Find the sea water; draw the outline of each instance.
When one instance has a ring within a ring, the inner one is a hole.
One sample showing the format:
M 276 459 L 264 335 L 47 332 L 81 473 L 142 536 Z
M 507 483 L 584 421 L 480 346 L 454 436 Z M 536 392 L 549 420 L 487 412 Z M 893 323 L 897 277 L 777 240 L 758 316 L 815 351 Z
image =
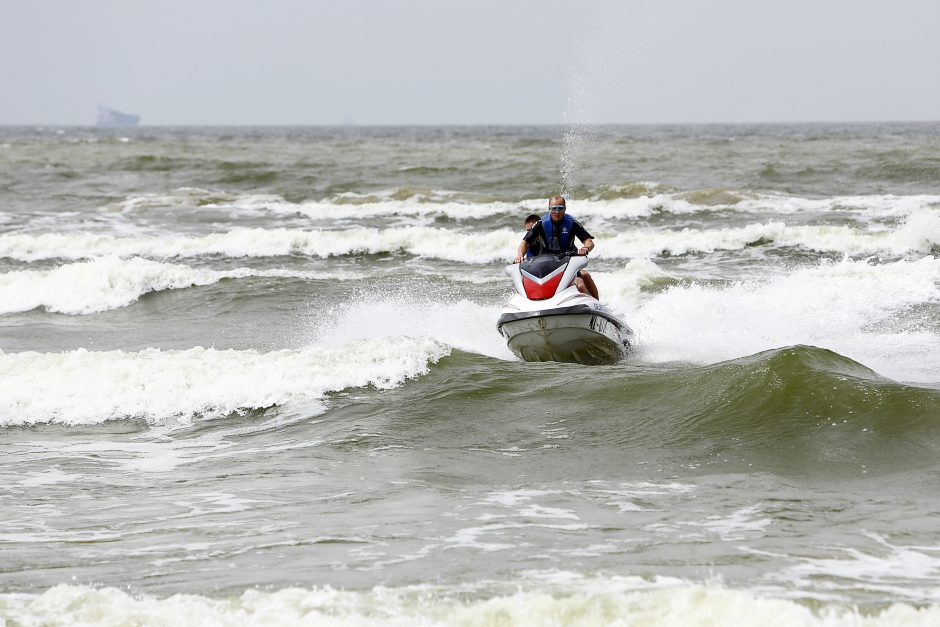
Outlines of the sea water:
M 940 612 L 940 124 L 594 127 L 575 144 L 563 127 L 237 128 L 0 128 L 0 624 L 649 625 L 938 625 Z M 514 256 L 527 216 L 565 188 L 569 209 L 597 241 L 589 265 L 604 303 L 626 318 L 638 337 L 634 350 L 612 367 L 522 363 L 510 354 L 494 323 L 512 288 L 501 270 Z

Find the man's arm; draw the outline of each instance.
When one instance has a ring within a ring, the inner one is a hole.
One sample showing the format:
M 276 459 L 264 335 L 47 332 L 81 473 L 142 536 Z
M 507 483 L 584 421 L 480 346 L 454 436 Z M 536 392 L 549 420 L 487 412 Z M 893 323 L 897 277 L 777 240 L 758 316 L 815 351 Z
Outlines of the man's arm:
M 582 255 L 586 255 L 592 251 L 594 247 L 594 242 L 593 238 L 579 222 L 575 220 L 575 225 L 572 233 L 582 241 L 582 247 L 578 249 L 578 254 Z
M 538 222 L 524 235 L 523 239 L 518 248 L 515 263 L 521 263 L 525 256 L 529 248 L 530 242 L 538 241 L 538 238 L 542 230 L 542 224 Z

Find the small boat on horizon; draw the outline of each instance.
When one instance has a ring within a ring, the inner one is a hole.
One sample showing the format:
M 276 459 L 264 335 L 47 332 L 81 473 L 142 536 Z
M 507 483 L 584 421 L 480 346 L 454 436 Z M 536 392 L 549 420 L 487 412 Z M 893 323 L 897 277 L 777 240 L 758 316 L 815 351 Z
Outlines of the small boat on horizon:
M 139 124 L 140 118 L 138 115 L 121 112 L 110 108 L 98 105 L 97 126 L 112 127 L 135 126 Z

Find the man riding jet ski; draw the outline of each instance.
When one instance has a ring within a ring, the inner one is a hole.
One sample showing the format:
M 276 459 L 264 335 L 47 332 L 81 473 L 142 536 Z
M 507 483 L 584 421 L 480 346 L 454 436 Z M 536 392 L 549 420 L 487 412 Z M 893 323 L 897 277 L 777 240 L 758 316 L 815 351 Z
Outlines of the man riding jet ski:
M 517 292 L 504 307 L 497 323 L 498 330 L 506 337 L 510 350 L 525 361 L 558 361 L 588 364 L 609 364 L 621 360 L 634 334 L 624 321 L 598 302 L 596 286 L 588 273 L 582 269 L 588 264 L 585 255 L 594 248 L 593 237 L 575 220 L 566 214 L 565 198 L 554 196 L 549 203 L 549 212 L 527 233 L 519 247 L 515 263 L 505 268 Z M 530 243 L 541 244 L 541 254 L 526 258 Z M 574 247 L 575 236 L 583 242 L 580 249 Z
M 594 247 L 593 238 L 579 222 L 566 213 L 566 200 L 561 196 L 553 196 L 549 201 L 549 212 L 532 226 L 524 237 L 517 252 L 516 263 L 520 263 L 528 255 L 530 248 L 537 248 L 537 255 L 542 252 L 559 254 L 564 253 L 587 255 Z M 592 295 L 595 299 L 599 298 L 596 286 L 587 271 L 579 271 L 576 282 L 579 290 Z M 581 240 L 583 246 L 577 250 L 574 245 L 575 237 Z

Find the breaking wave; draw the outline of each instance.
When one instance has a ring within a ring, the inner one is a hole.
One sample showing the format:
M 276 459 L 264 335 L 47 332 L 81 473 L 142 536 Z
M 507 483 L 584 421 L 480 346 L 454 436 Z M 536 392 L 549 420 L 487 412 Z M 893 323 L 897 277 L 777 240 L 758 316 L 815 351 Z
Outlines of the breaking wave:
M 94 352 L 83 349 L 60 353 L 0 353 L 0 426 L 16 426 L 55 422 L 65 424 L 99 424 L 108 420 L 133 419 L 154 423 L 173 418 L 215 418 L 242 411 L 261 409 L 293 402 L 317 405 L 327 392 L 371 385 L 382 389 L 396 386 L 408 379 L 427 373 L 430 365 L 449 353 L 449 348 L 434 340 L 397 337 L 349 342 L 345 344 L 261 353 L 253 350 L 219 350 L 199 347 L 181 351 L 146 350 L 138 352 Z
M 255 277 L 297 278 L 308 279 L 337 278 L 326 274 L 277 269 L 261 270 L 242 268 L 222 271 L 195 269 L 185 265 L 160 262 L 134 257 L 127 259 L 103 257 L 91 261 L 68 264 L 49 270 L 27 270 L 0 274 L 0 314 L 28 311 L 39 308 L 52 312 L 68 314 L 87 314 L 111 310 L 130 305 L 146 293 L 214 284 L 222 280 Z
M 505 230 L 479 234 L 456 234 L 445 229 L 426 227 L 407 227 L 384 230 L 365 228 L 343 230 L 239 229 L 202 236 L 153 236 L 132 238 L 84 234 L 0 235 L 0 256 L 25 261 L 48 259 L 84 259 L 108 255 L 165 258 L 181 258 L 205 256 L 220 256 L 233 258 L 301 255 L 324 258 L 334 256 L 405 252 L 413 255 L 477 263 L 509 258 L 521 239 L 519 233 Z
M 291 202 L 276 194 L 243 194 L 195 188 L 181 188 L 169 193 L 133 195 L 121 201 L 105 206 L 105 210 L 132 212 L 172 207 L 207 207 L 227 209 L 235 215 L 265 213 L 306 216 L 315 219 L 365 219 L 394 216 L 441 217 L 456 220 L 472 220 L 501 215 L 516 217 L 523 211 L 542 211 L 545 207 L 545 198 L 523 198 L 516 200 L 481 200 L 462 192 L 442 190 L 405 188 L 365 193 L 344 192 L 321 200 Z M 902 217 L 940 208 L 940 195 L 867 195 L 837 196 L 818 199 L 787 195 L 720 189 L 689 191 L 672 191 L 650 182 L 613 186 L 605 185 L 574 201 L 574 212 L 577 217 L 615 219 L 643 218 L 659 214 L 687 214 L 729 211 L 758 214 L 794 214 L 836 211 L 857 213 L 872 218 Z
M 334 256 L 399 253 L 469 263 L 487 263 L 510 260 L 521 238 L 520 231 L 504 229 L 464 233 L 437 227 L 406 226 L 386 229 L 364 228 L 326 230 L 242 228 L 201 236 L 158 236 L 122 237 L 82 233 L 8 234 L 0 236 L 0 257 L 26 261 L 49 259 L 83 259 L 110 255 L 167 258 L 218 256 L 233 258 L 301 255 L 324 258 Z M 714 229 L 667 229 L 639 228 L 615 235 L 594 231 L 600 242 L 595 255 L 602 258 L 628 258 L 709 253 L 720 250 L 740 250 L 750 246 L 793 247 L 820 252 L 848 255 L 930 253 L 940 245 L 940 213 L 913 215 L 895 230 L 884 228 L 877 230 L 825 225 L 790 225 L 777 221 Z
M 934 625 L 940 620 L 940 609 L 933 605 L 920 607 L 898 602 L 886 608 L 860 609 L 854 606 L 830 602 L 802 603 L 790 600 L 761 597 L 752 592 L 727 588 L 719 584 L 692 584 L 666 578 L 650 583 L 638 578 L 591 578 L 552 586 L 518 585 L 515 589 L 481 592 L 470 586 L 449 589 L 442 586 L 378 587 L 368 591 L 340 590 L 332 588 L 290 588 L 272 592 L 249 590 L 234 598 L 215 598 L 194 594 L 180 594 L 165 598 L 132 594 L 113 588 L 58 585 L 41 594 L 0 594 L 0 618 L 15 624 L 83 625 L 93 623 L 118 624 L 131 618 L 136 625 L 258 625 L 262 624 L 351 626 L 444 625 L 567 626 L 640 625 L 655 627 L 662 625 L 765 627 L 769 625 L 791 625 L 837 627 L 916 627 Z
M 658 363 L 676 361 L 709 364 L 794 344 L 818 345 L 855 359 L 891 378 L 904 381 L 936 382 L 940 364 L 940 322 L 935 307 L 940 301 L 940 258 L 924 257 L 916 261 L 902 260 L 884 264 L 848 260 L 794 268 L 790 272 L 765 279 L 719 284 L 688 283 L 672 285 L 638 300 L 635 296 L 636 283 L 625 270 L 611 276 L 623 283 L 613 283 L 615 288 L 606 292 L 611 303 L 623 312 L 637 331 L 640 355 L 644 361 Z M 606 275 L 598 273 L 599 286 L 605 290 Z M 655 275 L 649 273 L 646 280 L 655 280 Z
M 745 226 L 719 229 L 704 229 L 684 228 L 680 230 L 638 229 L 603 240 L 598 248 L 599 255 L 624 258 L 669 255 L 675 256 L 696 253 L 710 253 L 721 250 L 740 250 L 749 246 L 792 247 L 818 252 L 849 255 L 929 253 L 940 244 L 940 214 L 923 214 L 911 217 L 896 230 L 862 230 L 846 226 L 802 225 L 793 226 L 779 221 L 750 224 Z
M 478 411 L 475 445 L 504 446 L 507 441 L 525 442 L 515 453 L 534 454 L 551 439 L 517 437 L 526 427 L 536 433 L 551 415 L 565 438 L 564 449 L 603 463 L 630 458 L 631 463 L 662 463 L 665 459 L 682 460 L 690 467 L 717 465 L 762 472 L 821 476 L 838 471 L 856 476 L 933 466 L 940 447 L 940 388 L 895 382 L 855 361 L 826 349 L 810 346 L 790 346 L 705 366 L 635 367 L 633 362 L 576 373 L 566 366 L 552 365 L 478 364 L 484 358 L 458 353 L 437 367 L 431 378 L 393 392 L 413 405 L 420 403 L 430 415 Z M 474 396 L 450 396 L 443 394 L 459 372 L 474 368 L 481 373 L 473 382 Z M 524 411 L 511 425 L 502 422 L 496 409 L 508 393 Z M 422 421 L 408 437 L 399 432 L 400 440 L 413 445 L 432 437 Z M 545 402 L 551 390 L 565 389 L 564 397 Z

